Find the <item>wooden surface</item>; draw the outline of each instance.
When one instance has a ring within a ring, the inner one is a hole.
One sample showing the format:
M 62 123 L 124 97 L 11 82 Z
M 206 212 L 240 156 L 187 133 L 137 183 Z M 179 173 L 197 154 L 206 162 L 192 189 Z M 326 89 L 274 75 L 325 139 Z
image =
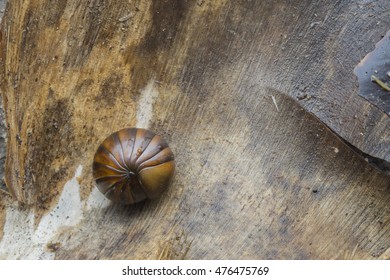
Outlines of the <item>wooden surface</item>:
M 229 259 L 267 258 L 271 259 L 390 258 L 390 178 L 370 165 L 330 130 L 327 126 L 366 154 L 388 161 L 390 157 L 390 123 L 387 115 L 357 95 L 358 90 L 353 68 L 386 32 L 390 22 L 387 1 L 300 1 L 296 4 L 289 1 L 110 1 L 10 1 L 1 25 L 1 88 L 6 112 L 8 133 L 6 180 L 11 196 L 2 195 L 0 221 L 0 258 L 103 258 L 148 259 L 152 258 Z M 147 127 L 159 133 L 168 140 L 177 160 L 177 169 L 172 186 L 159 199 L 130 206 L 111 205 L 93 187 L 91 171 L 92 157 L 100 142 L 112 132 L 127 126 Z
M 3 180 L 4 176 L 4 169 L 6 153 L 6 131 L 5 118 L 2 99 L 2 94 L 0 94 L 0 189 L 5 190 L 6 188 L 5 184 Z M 5 0 L 0 0 L 0 19 L 1 21 L 4 12 L 5 4 Z

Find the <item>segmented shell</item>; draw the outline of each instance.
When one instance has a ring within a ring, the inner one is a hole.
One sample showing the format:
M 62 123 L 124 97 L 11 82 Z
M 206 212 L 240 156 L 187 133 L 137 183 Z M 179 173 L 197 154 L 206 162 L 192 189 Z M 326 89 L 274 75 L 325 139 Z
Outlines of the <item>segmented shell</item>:
M 93 174 L 97 187 L 108 199 L 125 204 L 130 204 L 138 202 L 148 198 L 152 199 L 158 196 L 169 184 L 173 175 L 175 166 L 174 160 L 174 156 L 166 141 L 160 136 L 146 129 L 132 128 L 126 128 L 112 134 L 102 142 L 95 154 L 93 164 Z

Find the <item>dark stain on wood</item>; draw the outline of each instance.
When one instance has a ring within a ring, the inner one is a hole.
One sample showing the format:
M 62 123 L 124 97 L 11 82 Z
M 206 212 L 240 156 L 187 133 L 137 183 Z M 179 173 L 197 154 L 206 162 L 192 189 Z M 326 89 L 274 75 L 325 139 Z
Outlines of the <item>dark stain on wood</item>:
M 72 108 L 67 99 L 61 99 L 57 100 L 53 98 L 49 101 L 44 113 L 44 117 L 40 125 L 29 139 L 27 156 L 26 157 L 35 168 L 26 168 L 25 172 L 24 185 L 25 189 L 30 191 L 34 198 L 28 198 L 29 201 L 38 201 L 38 207 L 47 207 L 53 198 L 58 195 L 59 189 L 53 189 L 53 185 L 64 184 L 73 171 L 71 160 L 79 155 L 78 148 L 74 145 L 75 139 L 73 133 L 74 129 L 71 122 L 72 118 Z M 62 158 L 61 154 L 68 154 L 67 159 Z M 48 95 L 55 95 L 54 91 Z
M 71 21 L 70 31 L 67 36 L 68 49 L 65 55 L 64 64 L 67 67 L 76 68 L 82 66 L 87 60 L 93 48 L 97 46 L 102 46 L 109 47 L 106 43 L 110 42 L 111 39 L 118 34 L 119 30 L 118 13 L 123 10 L 132 10 L 132 4 L 130 3 L 113 2 L 109 4 L 106 1 L 100 0 L 89 1 L 87 5 L 77 5 L 76 9 L 72 17 L 81 18 L 82 22 Z
M 142 42 L 137 49 L 141 54 L 146 53 L 155 55 L 160 51 L 169 49 L 172 45 L 180 27 L 181 22 L 185 17 L 192 4 L 187 0 L 153 0 L 151 10 L 151 25 Z
M 219 24 L 209 24 L 196 26 L 194 32 L 197 36 L 197 40 L 188 50 L 181 75 L 180 84 L 183 92 L 187 94 L 195 94 L 198 98 L 200 104 L 207 100 L 207 96 L 213 94 L 205 90 L 204 83 L 209 81 L 218 82 L 216 77 L 218 72 L 227 62 L 234 63 L 237 57 L 229 55 L 229 48 L 238 43 L 234 41 L 235 37 L 231 31 L 234 30 L 232 19 L 232 11 L 227 7 L 218 7 L 217 11 L 206 11 L 199 19 L 199 21 L 210 22 L 216 21 Z M 194 88 L 194 91 L 188 91 L 189 88 Z
M 27 55 L 29 51 L 33 52 L 37 45 L 36 38 L 36 33 L 40 26 L 38 21 L 31 10 L 29 10 L 24 17 L 23 28 L 23 30 L 20 48 L 20 58 L 23 59 L 29 59 L 25 62 L 29 63 L 32 62 L 30 57 Z M 32 66 L 31 63 L 30 66 Z
M 49 6 L 45 6 L 44 9 L 47 13 L 43 13 L 43 21 L 46 25 L 50 27 L 57 28 L 59 27 L 60 20 L 64 13 L 64 11 L 67 5 L 68 0 L 55 0 L 49 2 Z
M 48 251 L 54 253 L 60 249 L 61 247 L 61 243 L 57 242 L 55 243 L 48 243 L 46 246 Z
M 100 91 L 99 95 L 95 98 L 95 102 L 96 101 L 104 106 L 102 109 L 106 106 L 113 106 L 117 100 L 119 96 L 123 95 L 124 91 L 122 87 L 122 82 L 123 76 L 124 75 L 115 73 L 116 74 L 114 74 L 103 81 L 100 86 Z
M 173 45 L 179 32 L 183 30 L 182 21 L 186 18 L 187 12 L 192 5 L 189 1 L 182 1 L 178 0 L 170 1 L 157 1 L 152 1 L 151 6 L 149 11 L 141 11 L 150 14 L 150 22 L 148 22 L 148 29 L 142 40 L 136 45 L 131 45 L 126 48 L 124 52 L 124 61 L 130 66 L 129 70 L 133 78 L 132 89 L 133 94 L 138 94 L 139 89 L 141 89 L 153 78 L 160 81 L 168 80 L 170 76 L 163 72 L 163 68 L 169 60 L 173 60 L 175 57 L 169 57 L 170 49 Z
M 83 80 L 76 84 L 72 92 L 72 96 L 82 95 L 86 95 L 86 93 L 90 91 L 90 87 L 96 82 L 92 79 L 83 79 Z M 103 87 L 103 85 L 100 86 Z

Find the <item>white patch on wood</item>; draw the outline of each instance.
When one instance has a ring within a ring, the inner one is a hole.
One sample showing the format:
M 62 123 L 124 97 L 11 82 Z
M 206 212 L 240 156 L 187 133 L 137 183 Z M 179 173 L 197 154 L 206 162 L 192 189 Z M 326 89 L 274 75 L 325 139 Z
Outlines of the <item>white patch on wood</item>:
M 97 208 L 101 209 L 109 206 L 111 202 L 110 202 L 95 186 L 90 194 L 88 199 L 86 203 L 86 210 L 88 211 Z
M 78 182 L 77 177 L 80 177 L 82 170 L 82 166 L 78 166 L 75 176 L 69 181 L 65 185 L 56 207 L 48 214 L 43 217 L 42 218 L 36 231 L 34 236 L 38 241 L 42 242 L 44 240 L 46 244 L 51 238 L 55 236 L 56 232 L 62 227 L 71 226 L 77 225 L 81 220 L 83 215 L 82 212 L 82 204 L 80 198 L 80 193 L 79 191 L 80 187 Z
M 46 245 L 59 233 L 62 227 L 69 227 L 77 225 L 83 219 L 82 206 L 82 202 L 80 198 L 80 187 L 77 178 L 81 176 L 82 170 L 82 166 L 78 166 L 74 177 L 66 183 L 63 190 L 58 203 L 51 212 L 43 216 L 36 230 L 34 230 L 34 213 L 20 209 L 14 206 L 10 206 L 6 208 L 6 219 L 3 231 L 4 233 L 3 238 L 0 243 L 0 258 L 5 259 L 54 259 L 55 253 L 47 251 Z
M 141 97 L 139 101 L 137 112 L 137 117 L 136 115 L 137 120 L 136 127 L 143 128 L 148 128 L 149 126 L 150 120 L 152 119 L 153 115 L 153 105 L 159 93 L 157 88 L 155 86 L 155 82 L 153 78 L 142 91 L 141 89 Z

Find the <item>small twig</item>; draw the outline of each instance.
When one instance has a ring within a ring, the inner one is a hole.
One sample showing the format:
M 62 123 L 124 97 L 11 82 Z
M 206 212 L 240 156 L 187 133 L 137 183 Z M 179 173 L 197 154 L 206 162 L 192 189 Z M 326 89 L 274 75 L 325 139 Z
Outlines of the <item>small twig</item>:
M 128 20 L 132 17 L 132 15 L 130 12 L 129 14 L 124 16 L 118 19 L 120 20 L 117 21 L 121 22 L 124 22 Z
M 339 58 L 336 57 L 337 62 L 338 61 L 342 68 L 344 68 L 344 66 Z
M 358 245 L 357 243 L 353 250 L 350 257 L 351 260 L 354 259 L 355 254 L 358 248 L 359 243 Z
M 310 28 L 312 28 L 316 26 L 316 25 L 320 25 L 322 23 L 319 21 L 315 21 L 317 22 L 312 22 L 309 27 Z
M 0 192 L 1 192 L 7 195 L 12 196 L 6 187 L 7 186 L 2 187 L 4 186 L 1 186 L 2 182 L 0 182 Z
M 371 81 L 375 82 L 383 89 L 387 91 L 390 91 L 390 89 L 389 85 L 388 85 L 375 76 L 373 74 L 371 77 Z
M 279 112 L 279 109 L 277 104 L 276 101 L 275 97 L 272 95 L 271 96 L 272 100 L 276 108 L 277 112 Z

